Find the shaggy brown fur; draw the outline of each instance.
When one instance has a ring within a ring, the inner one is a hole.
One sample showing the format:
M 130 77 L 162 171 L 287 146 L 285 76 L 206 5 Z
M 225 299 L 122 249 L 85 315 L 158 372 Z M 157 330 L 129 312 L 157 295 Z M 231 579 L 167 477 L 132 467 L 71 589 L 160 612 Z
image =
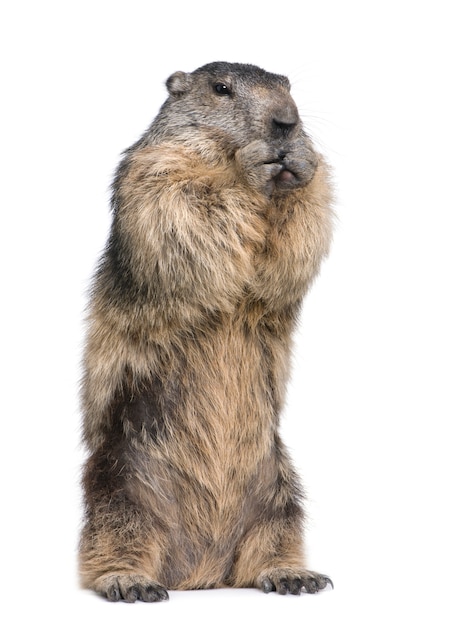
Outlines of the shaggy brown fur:
M 83 386 L 84 439 L 90 453 L 84 470 L 85 522 L 80 545 L 81 583 L 112 600 L 166 600 L 168 589 L 257 586 L 267 592 L 296 593 L 322 590 L 331 579 L 305 569 L 302 532 L 302 491 L 277 432 L 288 372 L 291 335 L 302 299 L 328 250 L 331 234 L 331 196 L 327 167 L 305 134 L 285 78 L 248 65 L 212 63 L 189 74 L 177 72 L 167 80 L 169 96 L 149 130 L 126 153 L 114 181 L 111 235 L 93 284 Z

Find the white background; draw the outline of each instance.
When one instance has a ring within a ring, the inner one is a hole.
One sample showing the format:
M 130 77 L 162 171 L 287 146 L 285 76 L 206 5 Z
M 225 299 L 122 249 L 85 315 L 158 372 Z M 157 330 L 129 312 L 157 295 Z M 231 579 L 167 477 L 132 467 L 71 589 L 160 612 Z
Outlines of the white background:
M 216 623 L 219 619 L 264 624 L 294 619 L 303 624 L 449 624 L 450 565 L 449 516 L 450 318 L 450 66 L 449 23 L 445 1 L 381 0 L 375 4 L 356 1 L 214 2 L 57 1 L 23 2 L 3 1 L 0 15 L 1 77 L 1 352 L 3 361 L 1 414 L 2 478 L 1 534 L 2 610 L 10 615 L 2 623 L 95 624 Z M 289 76 L 305 124 L 335 169 L 338 219 L 333 250 L 306 301 L 295 350 L 292 382 L 283 422 L 283 433 L 308 490 L 310 566 L 332 576 L 336 589 L 316 596 L 282 597 L 250 589 L 172 593 L 169 604 L 110 604 L 77 587 L 75 553 L 80 520 L 79 467 L 84 455 L 79 444 L 78 380 L 87 285 L 109 227 L 108 188 L 121 151 L 141 136 L 165 98 L 164 81 L 175 70 L 189 71 L 215 60 L 249 62 Z

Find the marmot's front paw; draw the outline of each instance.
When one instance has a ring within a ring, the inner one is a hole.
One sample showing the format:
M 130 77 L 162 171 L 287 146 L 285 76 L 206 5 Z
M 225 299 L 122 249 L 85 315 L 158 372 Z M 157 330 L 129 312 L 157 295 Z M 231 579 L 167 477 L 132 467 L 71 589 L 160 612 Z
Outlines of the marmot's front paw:
M 280 161 L 279 150 L 262 140 L 256 140 L 235 152 L 235 157 L 239 168 L 243 177 L 250 186 L 269 196 L 275 188 L 277 176 L 281 173 L 284 167 Z
M 282 189 L 288 189 L 298 187 L 303 187 L 309 184 L 315 174 L 318 164 L 318 158 L 309 139 L 305 134 L 293 141 L 286 144 L 279 152 L 282 157 L 281 162 L 283 169 L 276 180 L 276 187 Z
M 144 602 L 156 602 L 169 599 L 168 593 L 161 585 L 142 576 L 138 575 L 128 575 L 124 574 L 120 575 L 111 574 L 103 577 L 99 580 L 95 586 L 96 590 L 110 601 L 117 601 L 121 600 L 130 603 L 140 600 Z
M 329 584 L 333 589 L 333 584 L 330 578 L 315 572 L 307 570 L 296 570 L 280 568 L 276 568 L 262 573 L 257 581 L 257 585 L 266 593 L 274 591 L 282 595 L 290 594 L 299 595 L 303 590 L 308 593 L 312 594 L 324 589 Z
M 263 140 L 256 140 L 236 152 L 235 157 L 242 174 L 249 185 L 267 195 L 271 195 L 275 189 L 282 190 L 289 190 L 307 185 L 313 177 L 317 166 L 317 157 L 308 139 L 300 138 L 285 144 L 272 145 Z

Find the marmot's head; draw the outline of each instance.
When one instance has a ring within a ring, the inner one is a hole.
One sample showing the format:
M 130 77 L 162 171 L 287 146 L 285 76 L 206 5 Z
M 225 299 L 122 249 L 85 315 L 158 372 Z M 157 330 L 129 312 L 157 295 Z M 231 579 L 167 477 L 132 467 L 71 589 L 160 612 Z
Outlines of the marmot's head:
M 269 142 L 282 147 L 284 142 L 302 134 L 302 126 L 296 105 L 290 94 L 290 83 L 286 77 L 268 72 L 253 65 L 233 63 L 215 62 L 203 66 L 191 73 L 176 72 L 169 77 L 166 83 L 169 96 L 162 108 L 154 137 L 185 137 L 196 129 L 208 128 L 212 130 L 216 129 L 226 138 L 232 150 L 242 147 L 257 139 L 264 139 Z

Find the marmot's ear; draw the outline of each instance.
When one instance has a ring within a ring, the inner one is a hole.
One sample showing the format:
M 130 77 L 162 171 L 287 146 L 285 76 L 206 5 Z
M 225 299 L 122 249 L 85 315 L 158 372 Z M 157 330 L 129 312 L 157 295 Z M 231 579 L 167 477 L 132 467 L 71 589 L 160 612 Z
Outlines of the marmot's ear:
M 166 84 L 169 93 L 174 96 L 180 96 L 188 91 L 191 84 L 191 75 L 180 71 L 174 73 L 167 79 Z

